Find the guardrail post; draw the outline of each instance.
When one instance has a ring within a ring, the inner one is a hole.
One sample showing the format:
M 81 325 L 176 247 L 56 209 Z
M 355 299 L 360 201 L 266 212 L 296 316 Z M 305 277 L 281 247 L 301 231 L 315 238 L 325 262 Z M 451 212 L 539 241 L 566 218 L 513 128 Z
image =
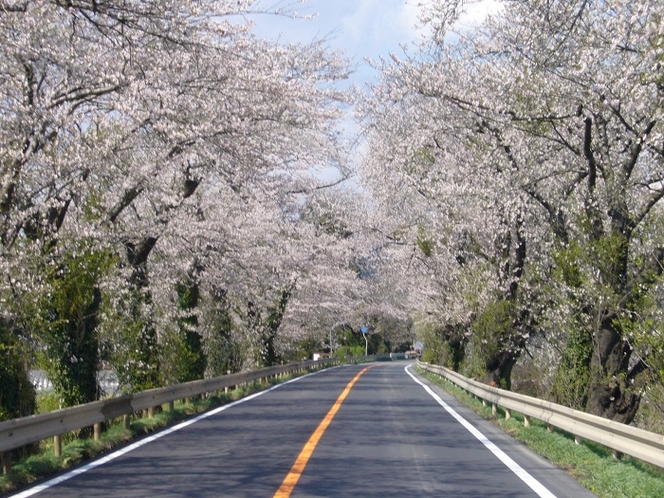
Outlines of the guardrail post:
M 497 412 L 497 405 L 494 403 L 492 403 L 492 415 L 495 416 L 496 416 Z
M 55 435 L 53 440 L 54 442 L 54 455 L 59 458 L 62 454 L 62 445 L 61 436 L 59 435 Z
M 554 426 L 550 425 L 552 424 L 547 423 L 547 432 L 552 433 L 554 432 Z
M 94 436 L 94 440 L 97 441 L 101 440 L 102 424 L 100 423 L 95 423 L 93 427 Z
M 11 452 L 9 451 L 4 451 L 0 456 L 2 460 L 2 464 L 3 474 L 8 475 L 11 471 L 12 465 L 11 456 Z
M 171 412 L 175 411 L 174 410 L 174 401 L 169 401 L 168 406 L 168 410 Z
M 511 410 L 506 408 L 505 409 L 505 420 L 509 420 L 511 417 Z
M 530 427 L 530 416 L 526 415 L 524 415 L 524 427 Z
M 147 410 L 147 417 L 149 418 L 153 418 L 155 412 L 155 408 L 153 407 L 149 407 Z
M 575 435 L 574 440 L 576 445 L 581 445 L 583 442 L 584 441 L 582 437 Z
M 130 414 L 127 414 L 123 415 L 123 428 L 127 430 L 131 429 L 130 428 L 131 415 Z

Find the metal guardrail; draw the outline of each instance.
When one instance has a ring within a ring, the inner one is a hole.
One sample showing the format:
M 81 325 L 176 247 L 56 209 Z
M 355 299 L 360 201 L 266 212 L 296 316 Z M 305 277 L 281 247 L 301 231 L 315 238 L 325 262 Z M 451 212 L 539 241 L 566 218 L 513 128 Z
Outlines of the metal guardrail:
M 259 380 L 327 365 L 334 365 L 340 362 L 336 357 L 314 361 L 308 361 L 292 364 L 276 366 L 250 372 L 228 375 L 216 378 L 199 380 L 112 398 L 36 415 L 0 422 L 0 454 L 3 458 L 3 469 L 6 474 L 11 467 L 10 450 L 43 440 L 51 437 L 55 438 L 55 451 L 57 455 L 61 451 L 59 438 L 61 434 L 87 427 L 94 427 L 95 439 L 100 435 L 102 423 L 124 416 L 126 426 L 128 422 L 128 416 L 134 413 L 145 411 L 151 412 L 156 406 L 219 391 Z
M 506 417 L 511 417 L 511 410 L 524 414 L 524 424 L 529 425 L 530 416 L 546 423 L 550 430 L 555 427 L 570 433 L 580 442 L 582 438 L 601 444 L 617 452 L 629 455 L 664 469 L 664 436 L 650 432 L 550 402 L 493 387 L 470 379 L 443 367 L 422 362 L 418 360 L 417 364 L 425 370 L 441 376 L 470 393 L 492 404 L 506 410 Z

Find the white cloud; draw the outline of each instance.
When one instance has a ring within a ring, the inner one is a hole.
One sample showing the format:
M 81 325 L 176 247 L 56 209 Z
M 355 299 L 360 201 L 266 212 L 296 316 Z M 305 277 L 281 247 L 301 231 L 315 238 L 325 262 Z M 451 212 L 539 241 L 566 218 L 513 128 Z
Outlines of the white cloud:
M 336 0 L 337 6 L 345 5 L 347 9 L 342 16 L 342 32 L 347 44 L 356 48 L 357 52 L 363 52 L 365 56 L 375 58 L 379 55 L 385 55 L 399 49 L 399 45 L 410 43 L 418 37 L 418 31 L 416 27 L 418 23 L 419 10 L 416 4 L 418 0 L 364 0 L 358 1 Z
M 498 0 L 481 0 L 481 1 L 469 3 L 465 9 L 465 13 L 460 18 L 458 22 L 459 26 L 470 27 L 477 26 L 483 22 L 488 15 L 496 15 L 502 8 L 502 3 Z

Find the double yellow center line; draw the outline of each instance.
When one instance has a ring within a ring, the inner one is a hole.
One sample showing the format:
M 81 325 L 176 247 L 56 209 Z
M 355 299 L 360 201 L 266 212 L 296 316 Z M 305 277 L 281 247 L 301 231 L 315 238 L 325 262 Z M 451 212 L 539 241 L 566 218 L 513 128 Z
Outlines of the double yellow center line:
M 307 442 L 293 465 L 290 471 L 275 494 L 273 498 L 287 498 L 291 495 L 319 441 L 354 385 L 364 373 L 375 365 L 362 369 L 348 384 Z

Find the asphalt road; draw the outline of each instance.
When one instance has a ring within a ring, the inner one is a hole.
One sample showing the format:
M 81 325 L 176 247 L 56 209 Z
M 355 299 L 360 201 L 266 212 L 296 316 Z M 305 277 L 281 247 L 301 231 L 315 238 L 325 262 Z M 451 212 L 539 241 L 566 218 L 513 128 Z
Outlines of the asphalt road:
M 378 363 L 359 377 L 320 438 L 292 492 L 291 497 L 474 497 L 519 498 L 546 496 L 583 498 L 594 496 L 566 475 L 468 410 L 439 388 L 417 378 L 430 388 L 430 393 L 406 372 L 404 362 Z M 73 497 L 272 497 L 280 487 L 303 448 L 352 379 L 365 367 L 360 365 L 329 369 L 297 380 L 180 427 L 155 435 L 61 476 L 59 484 L 45 483 L 16 496 Z M 445 404 L 476 431 L 475 435 L 440 404 Z

